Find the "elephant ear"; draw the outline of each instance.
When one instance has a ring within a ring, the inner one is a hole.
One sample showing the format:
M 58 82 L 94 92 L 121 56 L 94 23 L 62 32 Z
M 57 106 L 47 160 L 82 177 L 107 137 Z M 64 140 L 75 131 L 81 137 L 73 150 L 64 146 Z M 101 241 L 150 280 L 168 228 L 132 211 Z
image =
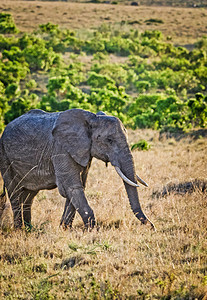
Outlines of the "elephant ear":
M 91 137 L 91 124 L 96 116 L 92 113 L 79 109 L 72 109 L 60 113 L 53 128 L 52 133 L 57 144 L 59 149 L 63 150 L 68 152 L 73 159 L 79 164 L 84 167 L 86 167 L 90 159 Z

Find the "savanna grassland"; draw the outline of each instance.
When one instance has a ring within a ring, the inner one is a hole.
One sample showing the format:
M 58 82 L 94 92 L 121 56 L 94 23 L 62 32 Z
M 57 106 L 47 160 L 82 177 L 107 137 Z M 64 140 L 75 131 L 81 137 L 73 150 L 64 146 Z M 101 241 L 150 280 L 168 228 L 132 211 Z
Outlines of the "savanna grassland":
M 34 200 L 32 211 L 32 231 L 13 230 L 11 209 L 8 201 L 1 217 L 0 244 L 0 299 L 203 299 L 207 299 L 207 144 L 207 134 L 206 130 L 207 112 L 206 80 L 207 76 L 207 38 L 207 11 L 203 8 L 157 7 L 79 3 L 24 1 L 9 1 L 1 0 L 0 12 L 13 16 L 15 26 L 10 16 L 4 16 L 8 23 L 2 22 L 0 28 L 6 31 L 0 35 L 0 129 L 16 117 L 32 108 L 39 108 L 49 111 L 56 111 L 76 107 L 94 111 L 101 110 L 120 117 L 128 129 L 129 145 L 135 145 L 144 139 L 145 151 L 137 150 L 132 151 L 137 173 L 149 184 L 149 188 L 139 187 L 140 202 L 144 211 L 157 228 L 156 232 L 141 224 L 132 213 L 123 184 L 112 166 L 105 167 L 104 163 L 94 159 L 89 174 L 86 190 L 86 196 L 96 216 L 97 226 L 90 232 L 84 231 L 81 218 L 77 215 L 74 220 L 73 229 L 64 231 L 59 225 L 64 206 L 64 200 L 56 190 L 40 192 Z
M 78 30 L 79 34 L 87 35 L 89 29 L 95 29 L 103 24 L 109 24 L 112 28 L 124 30 L 126 27 L 130 29 L 138 29 L 142 31 L 149 29 L 162 31 L 164 35 L 172 38 L 174 43 L 181 44 L 191 44 L 207 33 L 207 13 L 205 8 L 188 8 L 180 7 L 158 6 L 140 6 L 136 7 L 128 5 L 118 5 L 102 4 L 61 2 L 29 1 L 19 1 L 1 0 L 0 6 L 0 10 L 12 14 L 17 26 L 21 31 L 26 32 L 37 29 L 39 24 L 44 24 L 50 22 L 60 25 L 63 28 L 68 28 Z M 160 20 L 160 22 L 148 22 L 151 18 Z

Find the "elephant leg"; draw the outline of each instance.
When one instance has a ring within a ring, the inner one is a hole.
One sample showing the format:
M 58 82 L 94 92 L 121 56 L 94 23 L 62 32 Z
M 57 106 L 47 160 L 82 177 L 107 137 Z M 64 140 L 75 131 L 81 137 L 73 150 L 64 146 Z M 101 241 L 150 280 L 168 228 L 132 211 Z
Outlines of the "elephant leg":
M 69 199 L 67 197 L 65 204 L 65 206 L 63 214 L 61 219 L 60 226 L 63 225 L 63 226 L 66 230 L 69 226 L 70 229 L 72 227 L 72 223 L 74 219 L 76 211 L 75 207 L 73 205 Z
M 70 227 L 70 228 L 72 227 L 72 223 L 74 219 L 76 211 L 75 207 L 74 206 L 68 198 L 67 197 L 65 204 L 64 212 L 63 213 L 60 224 L 64 226 L 64 228 Z M 87 178 L 89 169 L 91 165 L 91 159 L 88 164 L 86 168 L 85 167 L 81 175 L 81 178 L 84 189 L 85 189 L 86 183 Z
M 72 223 L 74 219 L 76 211 L 75 207 L 74 206 L 68 198 L 67 197 L 65 204 L 64 212 L 63 213 L 60 224 L 64 226 L 64 228 L 70 227 L 70 228 L 72 227 Z M 81 175 L 81 178 L 84 189 L 85 189 L 86 183 L 87 178 L 89 169 L 90 168 L 92 159 L 91 159 L 88 164 L 87 167 L 85 167 Z
M 15 228 L 22 228 L 23 224 L 22 211 L 22 204 L 21 197 L 24 192 L 23 189 L 18 190 L 20 191 L 15 192 L 15 193 L 10 195 L 9 190 L 8 192 L 12 208 L 13 213 L 14 225 Z
M 30 227 L 31 227 L 31 208 L 34 197 L 37 195 L 38 191 L 33 191 L 25 190 L 24 193 L 23 198 L 23 215 L 24 225 Z
M 85 182 L 86 178 L 84 174 L 84 180 L 81 176 L 82 172 L 84 172 L 84 168 L 79 165 L 69 156 L 64 154 L 65 155 L 57 155 L 52 158 L 53 163 L 56 177 L 56 183 L 58 188 L 61 195 L 67 199 L 66 202 L 64 211 L 63 216 L 61 222 L 67 224 L 71 224 L 75 214 L 75 211 L 78 211 L 86 227 L 94 227 L 95 223 L 95 220 L 93 211 L 90 207 L 86 199 L 84 192 L 83 181 Z
M 95 219 L 93 211 L 89 205 L 85 196 L 83 188 L 73 188 L 71 192 L 72 196 L 71 198 L 71 202 L 75 209 L 80 215 L 83 221 L 86 228 L 93 228 L 95 225 Z
M 81 178 L 84 189 L 85 189 L 86 185 L 86 184 L 88 173 L 89 170 L 91 165 L 92 160 L 91 158 L 88 164 L 84 169 L 81 175 Z

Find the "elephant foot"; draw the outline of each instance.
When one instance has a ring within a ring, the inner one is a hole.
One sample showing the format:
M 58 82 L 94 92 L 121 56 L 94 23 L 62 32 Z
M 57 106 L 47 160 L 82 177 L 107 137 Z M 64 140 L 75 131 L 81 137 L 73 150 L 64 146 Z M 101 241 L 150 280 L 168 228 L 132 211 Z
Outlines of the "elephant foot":
M 23 223 L 19 220 L 14 220 L 14 229 L 16 230 L 24 228 L 23 227 Z
M 93 215 L 91 218 L 90 216 L 87 220 L 87 221 L 84 222 L 85 228 L 85 230 L 89 232 L 93 230 L 92 229 L 95 227 L 96 223 L 95 218 Z
M 72 224 L 74 219 L 76 210 L 75 209 L 71 209 L 71 207 L 68 207 L 63 214 L 63 215 L 60 222 L 60 226 L 62 226 L 64 230 L 70 229 L 72 228 Z
M 31 223 L 32 222 L 28 222 L 24 221 L 24 228 L 26 232 L 31 232 L 33 227 Z

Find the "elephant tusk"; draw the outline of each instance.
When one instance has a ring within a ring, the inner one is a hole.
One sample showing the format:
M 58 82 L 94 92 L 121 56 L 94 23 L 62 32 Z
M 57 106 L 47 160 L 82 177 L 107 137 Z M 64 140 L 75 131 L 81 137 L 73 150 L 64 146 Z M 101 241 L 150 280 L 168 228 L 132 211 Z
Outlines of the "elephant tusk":
M 137 180 L 142 184 L 147 187 L 148 187 L 148 184 L 142 179 L 137 175 L 135 176 L 137 176 Z
M 125 176 L 122 172 L 119 167 L 115 166 L 115 169 L 120 177 L 127 183 L 132 186 L 136 187 L 140 186 L 139 185 L 133 182 Z

